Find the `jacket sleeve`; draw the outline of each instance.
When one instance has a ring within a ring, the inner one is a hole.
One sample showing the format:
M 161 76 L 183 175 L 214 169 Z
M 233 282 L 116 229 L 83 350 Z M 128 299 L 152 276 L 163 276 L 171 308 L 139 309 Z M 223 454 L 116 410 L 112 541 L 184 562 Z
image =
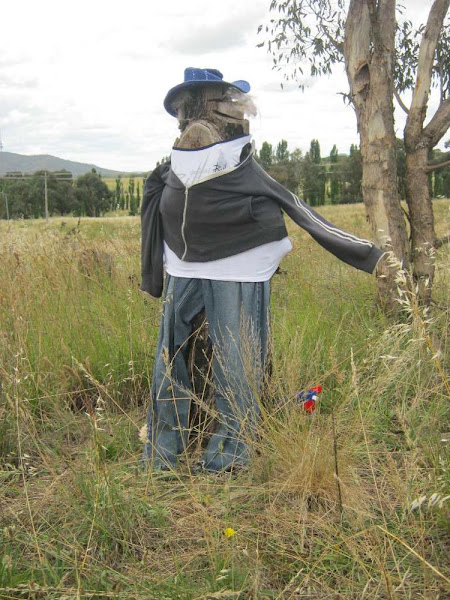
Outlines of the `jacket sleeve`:
M 306 231 L 323 247 L 344 262 L 358 269 L 369 273 L 373 272 L 379 260 L 383 256 L 384 252 L 376 247 L 372 242 L 358 237 L 330 223 L 306 203 L 273 179 L 254 160 L 253 170 L 258 182 L 257 187 L 265 190 L 264 194 L 275 199 L 279 204 L 282 210 L 286 212 L 290 218 Z
M 163 232 L 161 216 L 159 211 L 161 196 L 165 186 L 162 176 L 169 168 L 169 164 L 166 163 L 157 167 L 147 178 L 144 185 L 141 212 L 141 273 L 142 277 L 141 290 L 156 298 L 161 296 L 163 288 Z

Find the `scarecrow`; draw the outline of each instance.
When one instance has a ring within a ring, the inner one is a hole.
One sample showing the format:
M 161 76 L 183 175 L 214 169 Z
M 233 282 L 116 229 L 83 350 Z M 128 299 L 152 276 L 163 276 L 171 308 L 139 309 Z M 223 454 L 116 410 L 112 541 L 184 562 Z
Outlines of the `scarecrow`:
M 155 297 L 165 296 L 155 359 L 144 456 L 154 470 L 173 470 L 186 451 L 189 441 L 189 417 L 192 394 L 188 363 L 189 343 L 195 318 L 202 312 L 206 313 L 213 350 L 212 366 L 217 424 L 204 451 L 199 468 L 212 472 L 228 471 L 248 466 L 250 458 L 248 439 L 257 432 L 258 402 L 266 362 L 269 325 L 270 280 L 282 259 L 292 248 L 284 220 L 285 213 L 337 258 L 361 270 L 372 273 L 383 253 L 370 242 L 345 231 L 327 221 L 302 200 L 271 178 L 254 159 L 247 117 L 256 113 L 249 94 L 250 86 L 246 81 L 225 82 L 217 69 L 187 68 L 184 74 L 184 82 L 170 89 L 164 101 L 165 109 L 178 120 L 181 133 L 172 150 L 170 161 L 156 168 L 146 180 L 141 214 L 142 228 L 142 290 Z

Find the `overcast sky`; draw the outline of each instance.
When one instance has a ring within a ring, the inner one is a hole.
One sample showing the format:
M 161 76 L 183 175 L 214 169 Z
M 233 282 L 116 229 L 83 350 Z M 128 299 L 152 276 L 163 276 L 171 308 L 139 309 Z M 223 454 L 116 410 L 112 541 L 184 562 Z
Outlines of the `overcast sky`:
M 286 139 L 291 150 L 297 147 L 307 151 L 312 137 L 319 140 L 323 157 L 336 144 L 340 152 L 348 152 L 351 143 L 357 143 L 356 121 L 352 108 L 344 105 L 340 92 L 347 92 L 347 81 L 339 66 L 332 77 L 303 81 L 308 85 L 303 93 L 294 83 L 281 90 L 282 74 L 272 69 L 272 60 L 265 50 L 255 46 L 262 38 L 256 34 L 258 25 L 268 20 L 270 0 L 227 0 L 221 3 L 210 0 L 129 0 L 125 2 L 97 0 L 71 2 L 15 0 L 11 3 L 3 0 L 0 39 L 0 129 L 4 150 L 24 154 L 48 154 L 113 169 L 149 171 L 162 156 L 167 155 L 177 134 L 177 121 L 165 112 L 162 103 L 168 90 L 182 81 L 185 66 L 209 67 L 221 70 L 225 80 L 249 80 L 260 113 L 250 124 L 258 149 L 265 139 L 274 145 L 282 138 Z M 425 18 L 432 0 L 403 0 L 409 15 L 416 19 Z M 403 117 L 398 111 L 397 131 L 402 136 Z

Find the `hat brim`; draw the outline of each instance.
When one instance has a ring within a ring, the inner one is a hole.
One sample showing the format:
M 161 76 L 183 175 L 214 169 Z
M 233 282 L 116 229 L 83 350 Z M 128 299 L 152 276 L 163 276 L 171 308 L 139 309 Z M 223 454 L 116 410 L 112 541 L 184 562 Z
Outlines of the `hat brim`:
M 220 86 L 224 88 L 228 88 L 235 89 L 243 93 L 248 93 L 250 90 L 250 85 L 247 81 L 241 80 L 230 83 L 223 81 L 203 80 L 205 81 L 194 81 L 184 82 L 170 89 L 164 100 L 164 107 L 169 114 L 174 117 L 177 117 L 176 111 L 173 109 L 172 104 L 176 96 L 182 91 L 189 88 L 213 85 Z

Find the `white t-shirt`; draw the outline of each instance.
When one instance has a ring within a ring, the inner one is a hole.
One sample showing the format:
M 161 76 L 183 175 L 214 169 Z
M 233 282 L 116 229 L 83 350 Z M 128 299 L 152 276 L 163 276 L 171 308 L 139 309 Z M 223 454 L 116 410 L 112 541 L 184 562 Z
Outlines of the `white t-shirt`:
M 284 256 L 292 249 L 290 238 L 286 237 L 281 240 L 267 243 L 226 258 L 205 262 L 189 262 L 180 260 L 164 241 L 164 256 L 165 268 L 168 274 L 180 277 L 229 281 L 252 282 L 260 282 L 269 280 L 275 272 Z M 244 136 L 233 140 L 218 143 L 201 149 L 189 150 L 173 148 L 171 155 L 171 167 L 173 171 L 186 187 L 190 187 L 206 179 L 210 179 L 215 176 L 220 176 L 222 171 L 232 169 L 239 165 L 241 153 L 244 146 L 251 142 L 251 136 Z

